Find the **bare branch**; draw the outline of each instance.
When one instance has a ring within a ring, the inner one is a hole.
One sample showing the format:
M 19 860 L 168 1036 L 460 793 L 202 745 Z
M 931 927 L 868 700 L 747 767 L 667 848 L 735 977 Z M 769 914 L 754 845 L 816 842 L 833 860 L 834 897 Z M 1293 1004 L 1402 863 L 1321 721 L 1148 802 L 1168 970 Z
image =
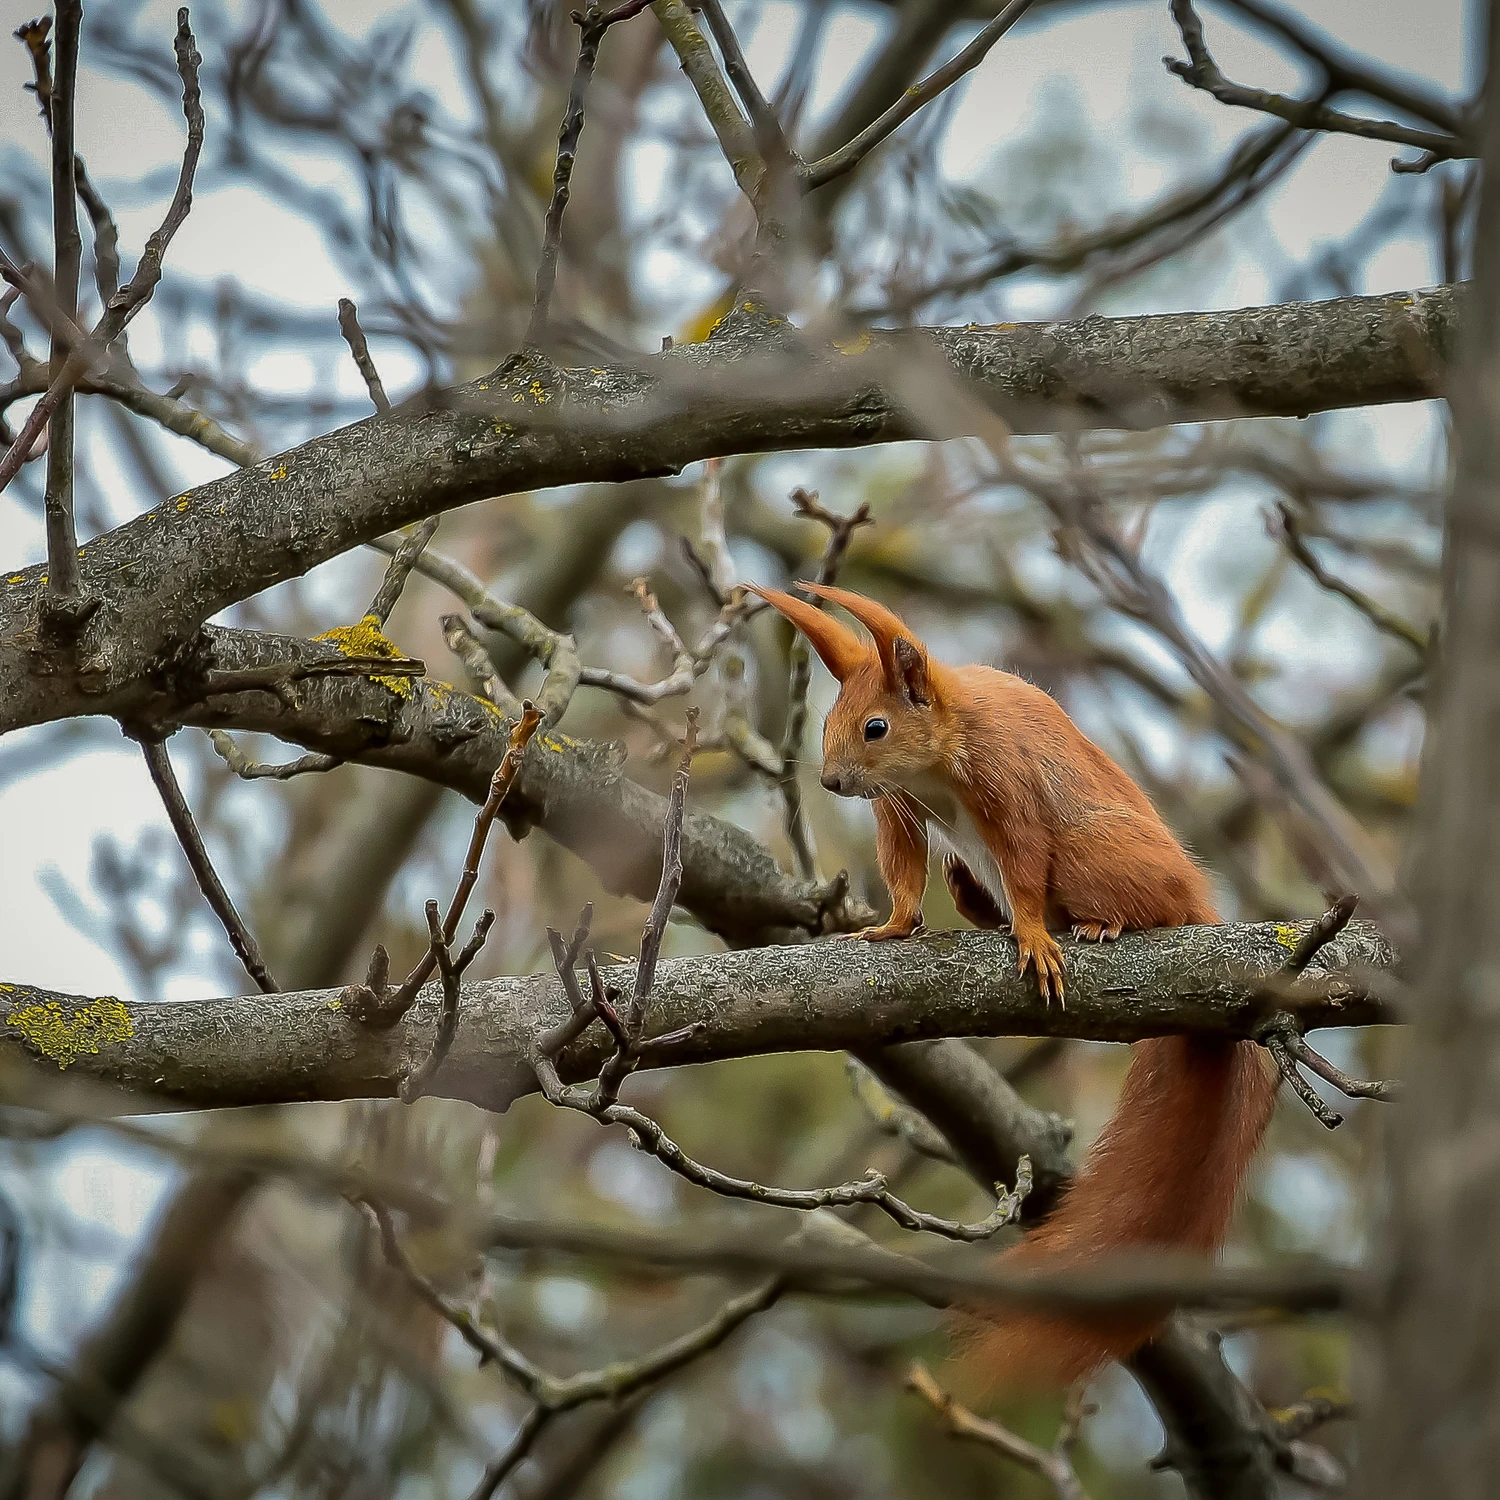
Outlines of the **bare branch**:
M 1291 508 L 1283 502 L 1276 506 L 1275 519 L 1267 522 L 1271 535 L 1283 543 L 1294 560 L 1323 588 L 1344 598 L 1363 614 L 1376 628 L 1408 645 L 1424 658 L 1428 653 L 1430 643 L 1427 636 L 1358 589 L 1329 573 L 1311 549 Z
M 431 517 L 411 529 L 395 552 L 381 584 L 366 613 L 382 626 L 386 623 L 422 553 L 438 529 L 441 517 Z
M 15 442 L 0 461 L 0 491 L 7 486 L 29 454 L 38 434 L 93 364 L 103 354 L 151 297 L 160 281 L 165 252 L 191 207 L 192 187 L 204 138 L 204 120 L 198 76 L 201 61 L 188 20 L 188 9 L 179 8 L 174 46 L 183 89 L 183 108 L 189 130 L 177 187 L 161 226 L 149 237 L 131 281 L 111 298 L 87 342 L 73 348 L 63 366 L 34 407 Z
M 636 1066 L 658 1068 L 787 1051 L 856 1051 L 873 1068 L 887 1043 L 965 1036 L 1063 1036 L 1124 1042 L 1173 1032 L 1257 1040 L 1273 1016 L 1292 1015 L 1299 1029 L 1394 1024 L 1400 1013 L 1371 990 L 1394 971 L 1395 953 L 1371 924 L 1355 922 L 1305 972 L 1294 995 L 1267 995 L 1266 985 L 1282 972 L 1293 937 L 1285 923 L 1235 924 L 1131 934 L 1103 947 L 1065 942 L 1073 987 L 1067 1011 L 1048 1010 L 1015 971 L 1015 944 L 1006 936 L 972 931 L 939 934 L 898 945 L 809 944 L 672 960 L 660 966 Z M 53 1012 L 78 1017 L 82 1036 L 103 1016 L 94 997 L 62 994 L 13 981 L 0 1009 L 0 1057 L 40 1058 L 55 1068 L 62 1056 L 71 1075 L 102 1079 L 163 1102 L 198 1108 L 304 1099 L 391 1096 L 426 1047 L 426 1033 L 407 1025 L 372 1033 L 348 1014 L 338 989 L 307 990 L 262 1001 L 251 1026 L 242 999 L 203 1000 L 191 1006 L 110 1001 L 121 1034 L 97 1052 L 63 1045 L 38 1024 Z M 442 1092 L 500 1111 L 539 1087 L 529 1058 L 539 1035 L 573 1013 L 555 975 L 466 985 L 453 1063 L 438 1080 Z M 556 1059 L 563 1082 L 594 1079 L 616 1046 L 608 1032 L 592 1027 Z M 629 993 L 634 966 L 603 968 L 603 984 Z
M 1048 1483 L 1059 1500 L 1087 1500 L 1087 1496 L 1072 1465 L 1067 1448 L 1076 1437 L 1076 1422 L 1082 1411 L 1073 1412 L 1064 1424 L 1057 1448 L 1045 1449 L 1020 1437 L 996 1421 L 981 1418 L 960 1403 L 939 1385 L 925 1364 L 918 1360 L 908 1370 L 906 1386 L 929 1404 L 954 1436 L 976 1442 L 992 1449 L 1042 1477 Z
M 467 604 L 476 622 L 501 633 L 517 643 L 546 668 L 547 674 L 535 700 L 547 727 L 557 722 L 567 707 L 583 672 L 573 638 L 548 627 L 523 607 L 500 599 L 489 592 L 473 572 L 456 560 L 427 550 L 421 553 L 412 564 L 415 570 L 446 586 Z M 403 544 L 400 536 L 384 536 L 373 540 L 371 545 L 394 556 Z M 507 699 L 514 698 L 504 689 Z
M 764 228 L 773 220 L 766 202 L 768 167 L 756 145 L 754 131 L 738 107 L 708 43 L 697 28 L 692 8 L 685 0 L 651 0 L 653 10 L 688 79 L 695 90 L 705 114 L 739 186 L 755 210 Z
M 591 369 L 566 371 L 567 421 L 560 428 L 553 404 L 538 403 L 525 382 L 479 380 L 445 395 L 450 407 L 413 422 L 367 420 L 211 482 L 91 541 L 81 562 L 85 589 L 105 599 L 112 629 L 89 646 L 98 660 L 86 691 L 67 676 L 38 677 L 20 636 L 36 613 L 44 567 L 19 568 L 0 596 L 0 730 L 80 713 L 112 714 L 133 700 L 141 675 L 166 643 L 183 639 L 228 605 L 384 533 L 476 499 L 538 487 L 655 473 L 720 452 L 861 444 L 933 433 L 887 390 L 891 370 L 927 353 L 960 371 L 979 400 L 1003 411 L 1013 432 L 1070 424 L 1138 426 L 1196 416 L 1300 412 L 1437 395 L 1462 293 L 1446 290 L 1225 313 L 870 334 L 869 346 L 790 362 L 738 319 L 711 339 L 594 375 Z M 503 441 L 493 431 L 498 419 L 509 425 Z
M 508 715 L 519 716 L 522 711 L 521 702 L 510 690 L 495 668 L 482 643 L 461 615 L 448 614 L 441 617 L 440 623 L 445 641 L 464 666 L 478 692 Z
M 979 64 L 990 49 L 1030 7 L 1032 0 L 1009 0 L 1008 4 L 955 57 L 909 89 L 892 105 L 855 138 L 842 147 L 808 166 L 804 180 L 806 190 L 814 190 L 854 169 L 872 149 L 882 142 L 910 117 Z
M 426 674 L 425 663 L 394 653 L 390 656 L 342 655 L 311 660 L 294 660 L 241 669 L 210 669 L 202 674 L 200 685 L 203 697 L 226 696 L 253 691 L 263 691 L 274 695 L 292 707 L 296 706 L 295 684 L 308 679 L 346 678 L 398 679 L 419 678 Z
M 341 332 L 363 379 L 377 413 L 384 415 L 390 411 L 391 404 L 369 350 L 367 340 L 359 321 L 357 305 L 350 298 L 340 298 L 338 304 L 338 319 Z
M 752 726 L 744 653 L 740 645 L 744 612 L 724 609 L 719 617 L 730 622 L 717 651 L 717 673 L 722 699 L 717 731 L 700 742 L 700 749 L 727 747 L 749 766 L 766 776 L 779 777 L 783 762 L 773 746 Z M 702 556 L 713 590 L 731 604 L 741 595 L 728 541 L 722 489 L 722 461 L 714 458 L 705 462 L 699 493 Z
M 1402 1091 L 1400 1082 L 1392 1080 L 1360 1080 L 1352 1078 L 1311 1048 L 1302 1037 L 1288 1038 L 1288 1043 L 1295 1057 L 1324 1079 L 1350 1097 L 1389 1101 L 1400 1099 Z
M 52 294 L 62 315 L 77 321 L 81 247 L 76 202 L 75 103 L 79 38 L 82 19 L 82 0 L 57 0 L 57 70 L 47 108 L 52 134 L 53 233 L 55 263 Z M 65 388 L 48 418 L 47 470 L 44 499 L 48 569 L 45 615 L 54 626 L 82 624 L 84 603 L 80 591 L 77 535 L 74 514 L 74 446 L 75 404 L 71 389 Z M 54 332 L 49 363 L 49 381 L 59 383 L 68 363 L 70 353 Z
M 449 1054 L 457 1031 L 461 993 L 460 983 L 462 974 L 482 948 L 496 915 L 489 908 L 483 912 L 468 943 L 455 959 L 439 921 L 437 902 L 429 899 L 425 908 L 430 940 L 430 954 L 436 959 L 440 974 L 443 996 L 438 1023 L 431 1049 L 416 1069 L 402 1083 L 399 1096 L 407 1104 L 421 1097 Z
M 507 749 L 493 775 L 487 798 L 476 816 L 460 878 L 440 928 L 443 945 L 452 944 L 469 897 L 477 881 L 481 857 L 491 829 L 520 768 L 527 745 L 543 720 L 539 711 L 529 701 L 523 704 L 523 715 L 510 731 Z M 388 1029 L 409 1011 L 418 993 L 440 962 L 438 950 L 432 947 L 397 989 L 388 992 L 384 983 L 384 949 L 377 949 L 366 984 L 349 986 L 343 993 L 343 1002 L 351 1015 L 366 1025 Z
M 785 1287 L 778 1276 L 728 1301 L 705 1323 L 633 1360 L 614 1363 L 601 1369 L 558 1378 L 543 1370 L 506 1339 L 480 1326 L 467 1309 L 442 1293 L 415 1266 L 401 1244 L 389 1210 L 367 1197 L 361 1202 L 376 1227 L 387 1262 L 398 1272 L 419 1299 L 456 1329 L 485 1364 L 494 1364 L 536 1403 L 516 1434 L 486 1470 L 474 1496 L 490 1496 L 526 1453 L 547 1419 L 593 1401 L 617 1402 L 657 1382 L 721 1345 L 746 1320 L 776 1303 Z
M 795 162 L 795 157 L 787 142 L 774 109 L 760 89 L 748 67 L 736 35 L 723 10 L 720 0 L 697 0 L 724 61 L 724 71 L 744 107 L 756 136 L 758 149 L 768 165 Z
M 315 752 L 303 755 L 292 761 L 278 764 L 271 764 L 254 761 L 241 750 L 229 734 L 220 730 L 209 730 L 208 734 L 215 751 L 238 776 L 246 780 L 264 779 L 289 780 L 299 775 L 311 773 L 325 773 L 345 763 L 339 758 Z
M 785 807 L 785 824 L 800 874 L 810 879 L 816 875 L 816 864 L 811 835 L 801 800 L 800 761 L 806 728 L 807 696 L 811 681 L 811 650 L 802 632 L 793 632 L 789 655 L 788 703 L 780 753 L 781 768 L 778 779 Z M 815 579 L 820 584 L 834 584 L 856 529 L 873 523 L 868 503 L 862 503 L 851 517 L 843 517 L 819 505 L 817 494 L 798 487 L 789 496 L 798 515 L 827 527 L 829 535 Z M 814 600 L 814 607 L 822 608 L 822 600 Z
M 235 953 L 262 991 L 268 994 L 279 993 L 279 987 L 267 967 L 255 940 L 218 877 L 175 775 L 164 740 L 147 738 L 141 742 L 148 770 L 201 890 L 225 929 Z
M 1330 908 L 1314 921 L 1307 932 L 1300 938 L 1283 971 L 1286 976 L 1294 976 L 1302 974 L 1323 949 L 1346 928 L 1357 910 L 1358 897 L 1347 893 L 1333 903 Z
M 533 304 L 522 347 L 528 351 L 539 350 L 545 336 L 561 249 L 563 220 L 571 191 L 571 179 L 584 123 L 584 107 L 604 35 L 614 23 L 634 17 L 645 7 L 631 0 L 601 12 L 596 0 L 590 0 L 586 11 L 571 13 L 580 33 L 579 50 L 559 137 L 554 170 L 552 195 L 544 220 L 542 249 L 536 277 Z
M 1429 122 L 1454 136 L 1465 135 L 1471 130 L 1470 109 L 1454 104 L 1415 77 L 1388 73 L 1366 59 L 1343 52 L 1330 39 L 1314 31 L 1299 14 L 1278 8 L 1261 0 L 1225 0 L 1229 7 L 1292 44 L 1325 73 L 1331 89 L 1365 94 Z
M 692 1240 L 681 1233 L 609 1227 L 573 1222 L 546 1222 L 497 1214 L 484 1221 L 478 1240 L 492 1250 L 553 1252 L 669 1271 L 780 1272 L 792 1288 L 829 1294 L 853 1290 L 899 1292 L 938 1307 L 992 1303 L 1078 1312 L 1171 1304 L 1215 1309 L 1273 1307 L 1299 1311 L 1368 1310 L 1373 1287 L 1358 1272 L 1325 1263 L 1231 1268 L 1163 1251 L 1110 1255 L 1083 1266 L 1027 1268 L 978 1261 L 985 1269 L 958 1270 L 948 1260 L 940 1270 L 913 1256 L 886 1250 L 838 1219 L 831 1226 L 810 1215 L 800 1234 L 777 1241 L 752 1237 L 740 1231 Z
M 1278 1031 L 1267 1035 L 1263 1043 L 1274 1059 L 1282 1076 L 1317 1119 L 1328 1129 L 1334 1129 L 1343 1123 L 1344 1117 L 1328 1107 L 1297 1068 L 1295 1056 L 1284 1034 Z
M 1204 41 L 1202 25 L 1190 0 L 1170 0 L 1170 9 L 1189 54 L 1189 61 L 1164 57 L 1166 68 L 1195 88 L 1202 89 L 1226 105 L 1246 107 L 1277 116 L 1302 129 L 1346 134 L 1420 148 L 1433 161 L 1473 155 L 1472 144 L 1454 135 L 1403 125 L 1394 121 L 1352 116 L 1328 107 L 1321 99 L 1304 100 L 1232 83 L 1220 72 Z M 1331 78 L 1323 96 L 1334 84 Z
M 1291 1441 L 1304 1436 L 1329 1422 L 1347 1420 L 1355 1415 L 1356 1409 L 1352 1401 L 1320 1395 L 1307 1397 L 1288 1406 L 1271 1410 L 1268 1414 L 1276 1426 L 1278 1436 L 1284 1441 Z

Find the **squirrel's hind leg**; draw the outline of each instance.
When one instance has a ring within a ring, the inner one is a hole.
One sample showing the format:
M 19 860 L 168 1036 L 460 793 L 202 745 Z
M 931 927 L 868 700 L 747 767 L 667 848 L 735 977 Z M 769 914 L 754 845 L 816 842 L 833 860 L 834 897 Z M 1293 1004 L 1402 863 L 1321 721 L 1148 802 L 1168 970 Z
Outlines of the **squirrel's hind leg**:
M 943 877 L 959 914 L 977 928 L 1007 931 L 1011 928 L 1009 919 L 990 893 L 964 862 L 955 855 L 947 855 L 942 862 Z

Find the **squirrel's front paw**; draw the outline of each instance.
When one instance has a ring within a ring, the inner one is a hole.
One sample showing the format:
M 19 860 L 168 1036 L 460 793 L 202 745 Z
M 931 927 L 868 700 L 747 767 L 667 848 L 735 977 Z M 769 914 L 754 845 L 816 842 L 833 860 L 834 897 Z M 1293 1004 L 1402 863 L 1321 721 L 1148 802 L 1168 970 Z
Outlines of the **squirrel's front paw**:
M 1024 975 L 1029 967 L 1034 967 L 1041 996 L 1048 1007 L 1055 998 L 1061 1008 L 1066 1008 L 1064 985 L 1064 967 L 1062 951 L 1050 934 L 1044 931 L 1017 938 L 1019 954 L 1018 973 Z

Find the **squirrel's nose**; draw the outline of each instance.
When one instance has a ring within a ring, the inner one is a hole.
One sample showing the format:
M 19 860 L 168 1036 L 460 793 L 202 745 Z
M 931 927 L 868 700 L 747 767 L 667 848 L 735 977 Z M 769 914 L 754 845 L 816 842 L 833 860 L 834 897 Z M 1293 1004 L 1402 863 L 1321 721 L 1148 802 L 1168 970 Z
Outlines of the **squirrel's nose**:
M 825 770 L 821 776 L 821 785 L 829 792 L 837 794 L 842 790 L 842 781 L 837 773 Z

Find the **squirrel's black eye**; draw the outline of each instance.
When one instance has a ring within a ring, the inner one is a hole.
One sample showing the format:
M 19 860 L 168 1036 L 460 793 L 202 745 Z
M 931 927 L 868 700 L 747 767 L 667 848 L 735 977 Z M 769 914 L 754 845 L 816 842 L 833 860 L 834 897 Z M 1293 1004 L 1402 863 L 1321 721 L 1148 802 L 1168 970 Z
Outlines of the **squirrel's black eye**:
M 884 719 L 877 716 L 866 721 L 863 732 L 866 741 L 874 741 L 882 738 L 887 734 L 889 727 L 888 722 Z

